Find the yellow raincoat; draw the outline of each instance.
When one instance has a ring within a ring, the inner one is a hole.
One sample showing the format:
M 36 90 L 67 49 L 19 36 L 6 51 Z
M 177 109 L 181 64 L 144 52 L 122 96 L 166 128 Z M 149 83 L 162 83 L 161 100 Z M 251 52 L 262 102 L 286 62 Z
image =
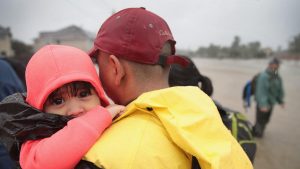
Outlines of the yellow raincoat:
M 84 159 L 94 163 L 99 167 L 103 166 L 107 169 L 191 169 L 191 163 L 192 155 L 198 159 L 202 169 L 253 169 L 252 164 L 243 150 L 227 128 L 223 124 L 215 105 L 209 97 L 196 87 L 173 87 L 169 88 L 145 93 L 128 105 L 126 112 L 113 123 L 94 145 L 85 156 Z

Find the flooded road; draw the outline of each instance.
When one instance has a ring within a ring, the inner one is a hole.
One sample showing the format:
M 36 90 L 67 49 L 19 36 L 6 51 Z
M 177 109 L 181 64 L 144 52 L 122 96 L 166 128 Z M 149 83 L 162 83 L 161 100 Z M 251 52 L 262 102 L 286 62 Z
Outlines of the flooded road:
M 300 62 L 292 61 L 283 61 L 279 71 L 282 77 L 285 91 L 285 107 L 275 106 L 270 122 L 266 128 L 264 137 L 260 139 L 256 139 L 258 147 L 254 164 L 254 169 L 300 169 L 300 89 Z M 244 112 L 253 124 L 255 121 L 255 103 L 247 112 L 243 109 L 241 96 L 243 87 L 247 80 L 251 79 L 255 74 L 265 69 L 268 63 L 268 60 L 225 60 L 203 59 L 193 58 L 196 64 L 201 73 L 207 76 L 212 80 L 214 87 L 214 91 L 213 98 L 219 102 L 224 106 L 239 111 Z

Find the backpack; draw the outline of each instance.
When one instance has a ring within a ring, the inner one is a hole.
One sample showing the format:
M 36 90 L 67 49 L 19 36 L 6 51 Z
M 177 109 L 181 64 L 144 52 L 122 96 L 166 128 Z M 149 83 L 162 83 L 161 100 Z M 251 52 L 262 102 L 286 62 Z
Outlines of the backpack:
M 243 149 L 252 163 L 253 163 L 255 156 L 257 148 L 256 143 L 252 134 L 252 125 L 249 121 L 245 115 L 240 112 L 234 111 L 224 107 L 215 101 L 214 101 L 220 114 L 223 123 L 231 132 L 234 138 L 236 139 Z M 201 168 L 197 160 L 197 158 L 193 157 L 192 160 L 192 168 L 190 169 L 201 169 Z
M 252 163 L 254 160 L 255 155 L 257 147 L 256 148 L 256 143 L 252 134 L 252 125 L 245 115 L 243 113 L 225 108 L 220 105 L 221 104 L 216 103 L 217 108 L 221 116 L 223 122 L 226 127 L 230 130 L 232 134 L 236 139 L 244 150 Z
M 249 108 L 251 105 L 251 96 L 254 96 L 255 94 L 256 86 L 256 82 L 259 75 L 259 73 L 255 75 L 251 80 L 247 81 L 243 89 L 242 96 L 243 101 L 243 105 L 245 108 Z

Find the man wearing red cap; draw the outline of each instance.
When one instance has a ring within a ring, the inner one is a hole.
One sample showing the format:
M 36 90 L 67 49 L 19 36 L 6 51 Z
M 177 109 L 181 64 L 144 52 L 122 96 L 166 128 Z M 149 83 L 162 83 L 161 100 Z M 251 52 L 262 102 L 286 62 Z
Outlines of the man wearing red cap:
M 112 123 L 113 124 L 103 135 L 84 157 L 84 159 L 94 163 L 99 167 L 110 169 L 173 169 L 177 168 L 184 169 L 192 169 L 192 157 L 196 158 L 202 169 L 215 169 L 219 168 L 234 169 L 244 169 L 253 168 L 250 161 L 237 142 L 223 124 L 215 106 L 210 98 L 196 87 L 175 87 L 169 88 L 168 79 L 171 64 L 178 64 L 184 66 L 189 62 L 179 56 L 175 55 L 175 41 L 167 23 L 159 16 L 142 8 L 128 8 L 115 13 L 104 22 L 100 29 L 94 42 L 94 47 L 90 53 L 90 57 L 95 57 L 99 66 L 100 77 L 104 88 L 110 98 L 117 104 L 127 105 L 127 111 Z

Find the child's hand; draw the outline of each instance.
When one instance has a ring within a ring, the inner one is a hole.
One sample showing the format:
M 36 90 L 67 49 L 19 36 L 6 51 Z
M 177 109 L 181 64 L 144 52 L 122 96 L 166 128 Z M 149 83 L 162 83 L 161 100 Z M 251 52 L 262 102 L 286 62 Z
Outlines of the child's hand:
M 112 117 L 113 120 L 114 118 L 119 116 L 124 113 L 125 109 L 125 106 L 113 104 L 114 105 L 110 105 L 106 107 L 106 108 Z

